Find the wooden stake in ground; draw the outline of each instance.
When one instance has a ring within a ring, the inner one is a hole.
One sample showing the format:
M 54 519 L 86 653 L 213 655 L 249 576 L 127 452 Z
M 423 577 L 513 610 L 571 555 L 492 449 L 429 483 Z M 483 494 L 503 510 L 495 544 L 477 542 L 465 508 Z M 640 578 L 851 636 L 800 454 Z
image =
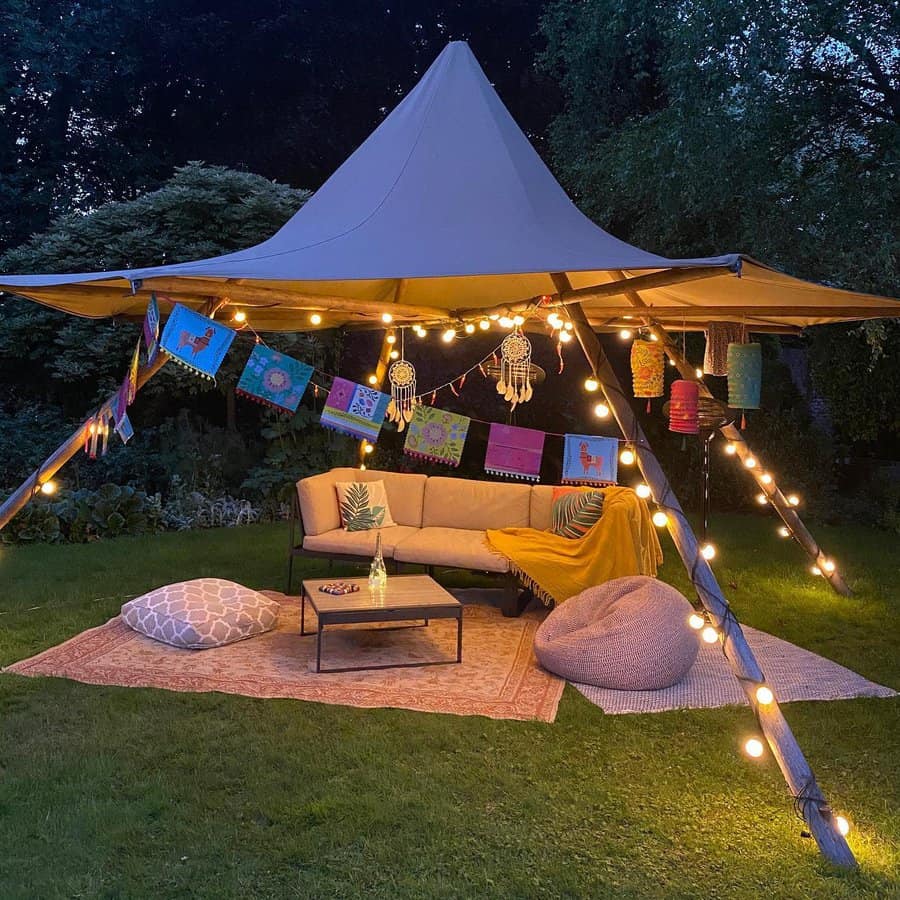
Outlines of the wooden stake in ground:
M 727 601 L 724 596 L 671 487 L 636 418 L 629 401 L 580 305 L 572 304 L 568 309 L 575 333 L 595 377 L 603 388 L 607 402 L 625 437 L 632 443 L 640 470 L 656 501 L 667 514 L 669 532 L 707 614 L 722 637 L 723 650 L 757 717 L 760 727 L 794 797 L 823 855 L 835 864 L 854 868 L 856 861 L 844 837 L 839 833 L 834 817 L 796 740 L 776 701 L 763 704 L 757 699 L 757 688 L 765 684 L 765 678 Z M 553 275 L 559 292 L 567 290 L 568 282 L 564 275 Z

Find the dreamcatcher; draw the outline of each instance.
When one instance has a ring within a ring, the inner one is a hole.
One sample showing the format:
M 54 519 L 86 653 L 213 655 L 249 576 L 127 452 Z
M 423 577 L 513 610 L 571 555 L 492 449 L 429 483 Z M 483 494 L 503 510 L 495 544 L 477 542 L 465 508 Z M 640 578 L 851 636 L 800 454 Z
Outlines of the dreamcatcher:
M 387 408 L 387 419 L 396 423 L 399 431 L 403 431 L 408 423 L 412 420 L 414 409 L 417 403 L 416 396 L 416 374 L 414 366 L 408 361 L 403 358 L 405 352 L 403 334 L 401 329 L 401 357 L 391 364 L 388 371 L 391 399 Z
M 531 375 L 531 342 L 520 331 L 516 330 L 503 339 L 500 348 L 500 377 L 497 384 L 497 392 L 510 402 L 513 410 L 517 404 L 529 401 L 532 396 Z

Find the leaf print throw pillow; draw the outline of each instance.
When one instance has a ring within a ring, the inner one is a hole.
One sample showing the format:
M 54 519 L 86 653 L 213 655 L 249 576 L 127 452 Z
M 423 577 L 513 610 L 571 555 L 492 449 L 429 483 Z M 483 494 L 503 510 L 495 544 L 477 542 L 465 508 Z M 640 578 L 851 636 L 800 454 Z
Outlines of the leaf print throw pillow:
M 335 484 L 343 528 L 348 532 L 363 531 L 396 525 L 391 516 L 383 480 L 369 482 L 339 482 Z
M 551 531 L 558 535 L 574 539 L 582 538 L 602 516 L 604 495 L 602 490 L 555 488 L 553 494 Z

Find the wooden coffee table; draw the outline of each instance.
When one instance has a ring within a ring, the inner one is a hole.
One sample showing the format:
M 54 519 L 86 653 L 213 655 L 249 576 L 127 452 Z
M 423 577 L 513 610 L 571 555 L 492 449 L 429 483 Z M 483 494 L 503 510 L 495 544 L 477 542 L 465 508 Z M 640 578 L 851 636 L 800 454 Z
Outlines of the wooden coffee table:
M 462 662 L 462 604 L 427 575 L 391 575 L 384 590 L 373 591 L 369 588 L 367 578 L 329 579 L 309 579 L 302 582 L 300 635 L 316 634 L 316 672 L 339 672 L 458 663 Z M 321 669 L 322 641 L 325 626 L 337 624 L 354 624 L 411 621 L 422 620 L 427 628 L 430 619 L 448 618 L 457 620 L 457 652 L 455 660 L 443 659 L 430 661 L 325 669 Z M 319 587 L 337 580 L 358 584 L 360 591 L 343 595 L 333 595 L 320 591 Z M 305 632 L 305 606 L 309 601 L 317 616 L 318 625 L 316 632 Z

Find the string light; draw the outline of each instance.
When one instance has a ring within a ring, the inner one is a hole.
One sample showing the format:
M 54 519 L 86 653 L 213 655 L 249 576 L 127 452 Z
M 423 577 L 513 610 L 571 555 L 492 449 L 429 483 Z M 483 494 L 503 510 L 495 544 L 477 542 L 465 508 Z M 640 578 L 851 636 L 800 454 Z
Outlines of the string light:
M 602 402 L 595 405 L 594 410 L 594 414 L 599 418 L 607 418 L 610 414 L 610 408 L 604 403 Z
M 782 538 L 786 538 L 790 537 L 791 532 L 786 526 L 782 526 L 778 528 L 778 533 Z
M 318 313 L 312 313 L 309 318 L 311 324 L 315 326 L 322 324 L 322 316 Z
M 791 494 L 786 497 L 788 504 L 795 507 L 800 504 L 800 499 L 798 495 L 794 494 Z
M 516 326 L 520 326 L 525 323 L 525 318 L 521 315 L 518 314 L 513 317 L 513 324 Z
M 445 343 L 449 343 L 453 341 L 456 337 L 456 333 L 455 329 L 449 328 L 442 333 L 442 339 Z
M 384 312 L 381 316 L 382 323 L 389 324 L 394 320 L 392 314 L 388 312 Z
M 676 364 L 674 359 L 670 358 L 669 357 L 668 363 L 670 367 L 675 367 Z
M 599 389 L 599 384 L 598 380 L 592 377 L 588 377 L 584 382 L 584 387 L 586 391 L 591 392 L 595 392 Z
M 695 369 L 695 374 L 697 378 L 698 379 L 702 379 L 704 375 L 703 370 L 699 367 Z
M 732 456 L 736 454 L 737 448 L 735 444 L 730 442 L 725 445 L 725 453 Z
M 762 685 L 757 688 L 755 695 L 758 703 L 762 705 L 767 705 L 773 702 L 774 698 L 774 695 L 770 688 L 764 685 Z
M 391 360 L 395 360 L 399 359 L 399 353 L 397 350 L 394 350 L 390 351 L 389 356 Z
M 749 469 L 755 468 L 757 464 L 755 457 L 751 456 L 747 456 L 744 460 L 744 466 Z
M 634 451 L 631 449 L 626 447 L 620 454 L 619 458 L 621 463 L 624 465 L 633 465 L 636 459 Z
M 567 343 L 572 340 L 571 335 L 568 331 L 560 331 L 558 338 L 560 342 Z
M 46 496 L 50 496 L 57 492 L 57 483 L 51 479 L 43 482 L 40 486 L 40 492 Z
M 665 527 L 668 523 L 668 515 L 662 510 L 657 510 L 653 515 L 652 520 L 654 525 L 658 527 Z
M 245 323 L 247 319 L 247 313 L 241 310 L 239 310 L 234 313 L 233 320 L 238 323 Z
M 487 331 L 490 327 L 490 321 L 487 319 L 482 319 L 479 323 L 480 330 Z
M 359 467 L 359 468 L 361 471 L 365 471 L 366 469 L 366 465 L 363 463 L 361 463 Z
M 764 746 L 762 742 L 756 738 L 752 738 L 747 740 L 744 745 L 744 749 L 748 756 L 755 758 L 760 758 L 764 752 Z
M 396 341 L 396 336 L 393 334 L 389 334 L 386 338 L 386 342 L 389 344 L 393 345 Z
M 827 559 L 823 563 L 822 567 L 824 571 L 830 574 L 835 571 L 836 565 L 833 560 Z
M 756 500 L 758 504 L 763 505 L 767 504 L 768 499 L 765 493 L 760 493 L 756 495 Z
M 838 831 L 842 836 L 847 836 L 851 829 L 849 821 L 843 816 L 839 815 L 834 817 L 835 824 Z
M 811 573 L 816 576 L 821 576 L 822 572 L 820 568 L 816 565 L 812 565 L 810 569 Z
M 710 543 L 706 543 L 701 547 L 700 552 L 704 559 L 708 561 L 713 559 L 716 555 L 716 549 L 714 545 Z
M 420 325 L 415 325 L 414 330 L 415 334 L 420 338 L 423 338 L 427 336 L 427 332 L 425 328 Z
M 565 330 L 570 331 L 574 330 L 574 324 L 570 321 L 565 321 L 564 326 Z
M 701 635 L 702 639 L 709 644 L 717 643 L 719 637 L 718 632 L 713 626 L 709 625 L 702 630 Z
M 656 334 L 651 332 L 650 337 L 651 341 L 658 342 L 659 338 Z
M 630 340 L 632 337 L 632 330 L 624 328 L 619 331 L 619 337 L 624 341 Z
M 368 376 L 368 383 L 373 386 L 377 384 L 378 380 L 376 374 L 372 374 Z
M 772 483 L 773 479 L 772 474 L 765 472 L 760 475 L 760 482 L 767 485 Z
M 699 630 L 703 628 L 705 624 L 705 618 L 697 613 L 692 613 L 688 620 L 689 627 L 690 627 L 694 630 Z
M 468 322 L 465 326 L 465 332 L 468 334 L 474 334 L 476 327 L 474 323 Z
M 563 327 L 563 321 L 557 313 L 553 312 L 547 316 L 546 320 L 549 325 L 554 329 L 559 329 Z
M 635 488 L 635 492 L 639 498 L 646 499 L 650 498 L 652 492 L 649 486 L 644 483 L 639 483 Z
M 504 316 L 500 318 L 498 323 L 501 327 L 509 329 L 514 326 L 514 320 L 508 316 Z
M 370 443 L 366 442 L 363 447 L 363 451 L 367 454 L 371 454 L 374 450 L 374 446 Z

